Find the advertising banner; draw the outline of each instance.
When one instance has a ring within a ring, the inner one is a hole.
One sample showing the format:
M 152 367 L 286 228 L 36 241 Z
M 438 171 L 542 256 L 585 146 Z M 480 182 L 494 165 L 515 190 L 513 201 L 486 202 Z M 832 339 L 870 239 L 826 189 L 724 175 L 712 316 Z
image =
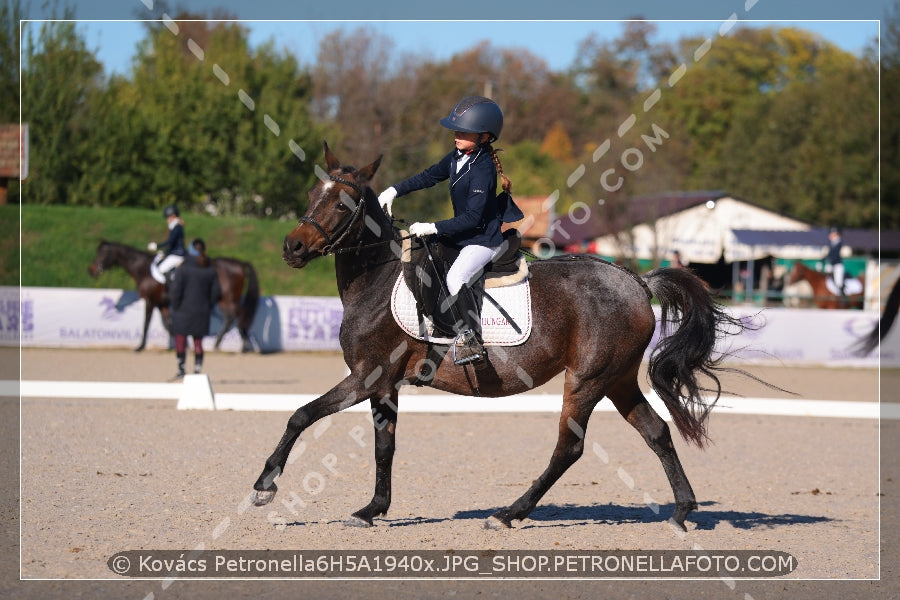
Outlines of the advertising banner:
M 14 287 L 0 287 L 0 345 L 12 346 L 73 348 L 104 347 L 134 348 L 140 344 L 144 319 L 144 302 L 132 290 L 53 288 L 30 287 L 21 289 Z M 740 336 L 727 337 L 718 349 L 741 362 L 780 364 L 819 364 L 872 367 L 880 365 L 877 351 L 866 357 L 855 356 L 853 345 L 876 325 L 880 316 L 877 311 L 770 308 L 763 309 L 747 306 L 728 309 L 751 327 Z M 339 336 L 343 310 L 339 297 L 324 297 L 262 296 L 250 334 L 256 350 L 261 352 L 339 350 Z M 881 345 L 880 364 L 885 367 L 900 367 L 900 327 L 895 327 Z M 153 312 L 148 333 L 147 347 L 172 348 L 172 341 L 157 311 Z M 221 350 L 241 351 L 241 337 L 233 327 L 223 338 Z M 204 342 L 207 348 L 212 348 L 213 339 L 224 323 L 217 307 L 211 321 L 211 337 Z M 661 332 L 658 327 L 646 356 L 654 348 Z
M 21 322 L 21 346 L 26 347 L 117 347 L 134 348 L 140 344 L 145 316 L 145 304 L 133 290 L 25 287 L 21 289 L 13 287 L 0 287 L 0 345 L 19 345 L 19 326 Z M 257 350 L 264 352 L 340 349 L 338 339 L 343 310 L 338 297 L 262 297 L 250 333 Z M 148 348 L 170 348 L 172 342 L 158 311 L 153 311 L 146 340 Z M 241 338 L 236 328 L 232 327 L 223 338 L 221 350 L 241 351 Z M 210 322 L 210 336 L 204 344 L 209 348 L 224 322 L 217 306 Z

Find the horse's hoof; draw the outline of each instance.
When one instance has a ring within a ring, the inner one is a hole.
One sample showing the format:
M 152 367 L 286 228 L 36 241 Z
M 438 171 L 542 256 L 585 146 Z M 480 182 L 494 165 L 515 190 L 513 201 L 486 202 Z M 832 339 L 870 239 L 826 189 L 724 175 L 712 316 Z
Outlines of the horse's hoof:
M 682 531 L 686 533 L 687 529 L 684 523 L 687 516 L 699 507 L 695 500 L 686 502 L 677 503 L 675 511 L 671 518 L 669 519 L 669 523 L 675 527 L 679 528 Z
M 252 497 L 252 503 L 256 506 L 263 506 L 269 503 L 274 497 L 276 493 L 277 489 L 270 490 L 254 490 Z
M 687 533 L 687 529 L 683 521 L 679 522 L 673 517 L 668 520 L 668 524 L 674 529 L 683 532 Z
M 356 515 L 351 515 L 351 517 L 344 521 L 344 525 L 350 527 L 359 527 L 366 528 L 374 526 L 372 521 L 368 520 Z
M 496 515 L 492 515 L 485 520 L 483 525 L 484 529 L 493 530 L 504 530 L 512 528 L 511 524 L 502 519 Z

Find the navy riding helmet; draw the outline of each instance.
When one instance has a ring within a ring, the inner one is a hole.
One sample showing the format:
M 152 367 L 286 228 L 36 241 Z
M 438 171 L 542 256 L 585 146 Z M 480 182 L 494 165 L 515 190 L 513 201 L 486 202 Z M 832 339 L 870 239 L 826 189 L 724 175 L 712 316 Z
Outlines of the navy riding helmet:
M 503 125 L 503 117 L 502 110 L 494 101 L 482 96 L 472 96 L 461 99 L 452 109 L 448 117 L 441 119 L 440 124 L 449 130 L 471 133 L 479 133 L 488 132 L 492 137 L 488 143 L 496 141 L 500 136 Z
M 180 213 L 176 205 L 169 205 L 164 208 L 164 218 L 168 219 L 171 216 L 180 216 Z

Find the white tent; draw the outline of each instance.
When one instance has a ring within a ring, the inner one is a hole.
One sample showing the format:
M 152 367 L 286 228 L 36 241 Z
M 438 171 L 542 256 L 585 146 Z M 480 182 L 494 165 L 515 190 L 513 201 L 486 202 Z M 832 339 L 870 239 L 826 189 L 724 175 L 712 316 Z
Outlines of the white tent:
M 771 247 L 766 245 L 752 245 L 740 243 L 732 230 L 810 231 L 812 227 L 807 223 L 789 218 L 728 196 L 722 196 L 680 211 L 659 217 L 651 224 L 640 224 L 623 233 L 597 238 L 597 254 L 649 260 L 667 259 L 673 250 L 678 250 L 685 262 L 716 263 L 723 254 L 726 262 L 744 261 L 774 255 L 790 258 L 821 258 L 825 253 L 827 240 L 822 244 Z

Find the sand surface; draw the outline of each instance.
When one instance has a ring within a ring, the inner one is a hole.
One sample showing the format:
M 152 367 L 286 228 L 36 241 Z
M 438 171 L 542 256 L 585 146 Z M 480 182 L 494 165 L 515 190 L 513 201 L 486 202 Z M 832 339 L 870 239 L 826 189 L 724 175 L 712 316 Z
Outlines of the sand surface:
M 247 506 L 248 492 L 284 429 L 289 412 L 177 411 L 173 401 L 25 398 L 3 400 L 4 424 L 12 436 L 21 417 L 21 577 L 7 592 L 25 597 L 97 597 L 111 588 L 121 598 L 231 597 L 349 597 L 387 593 L 399 598 L 444 597 L 664 597 L 668 598 L 897 597 L 895 561 L 879 560 L 879 543 L 897 555 L 895 502 L 900 473 L 879 451 L 896 453 L 898 422 L 866 420 L 714 414 L 710 428 L 713 444 L 702 452 L 677 438 L 675 444 L 701 507 L 688 518 L 688 534 L 679 535 L 665 523 L 675 506 L 659 460 L 624 420 L 614 413 L 595 413 L 588 427 L 585 454 L 544 497 L 530 518 L 503 532 L 482 529 L 486 516 L 517 499 L 545 467 L 555 444 L 558 415 L 549 413 L 400 414 L 391 510 L 370 529 L 348 528 L 342 522 L 371 498 L 374 475 L 372 424 L 365 413 L 343 413 L 306 430 L 279 482 L 279 496 L 267 507 Z M 359 581 L 178 581 L 122 579 L 106 563 L 116 553 L 133 550 L 189 551 L 197 549 L 315 551 L 319 550 L 485 551 L 733 550 L 788 552 L 797 563 L 791 574 L 775 579 L 714 579 L 705 581 L 537 579 L 398 579 Z M 206 370 L 217 392 L 318 393 L 342 378 L 345 367 L 337 354 L 238 355 L 208 353 Z M 25 350 L 21 353 L 23 379 L 134 381 L 165 381 L 174 371 L 174 356 L 168 352 Z M 870 370 L 752 367 L 754 375 L 810 399 L 876 401 L 897 375 Z M 747 396 L 785 397 L 753 381 L 729 377 L 725 387 Z M 561 392 L 561 381 L 554 381 L 538 391 Z M 6 348 L 0 352 L 7 368 L 15 359 Z M 15 522 L 14 497 L 3 508 Z M 14 545 L 19 532 L 10 527 L 5 540 Z

